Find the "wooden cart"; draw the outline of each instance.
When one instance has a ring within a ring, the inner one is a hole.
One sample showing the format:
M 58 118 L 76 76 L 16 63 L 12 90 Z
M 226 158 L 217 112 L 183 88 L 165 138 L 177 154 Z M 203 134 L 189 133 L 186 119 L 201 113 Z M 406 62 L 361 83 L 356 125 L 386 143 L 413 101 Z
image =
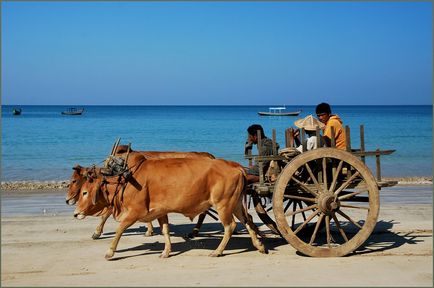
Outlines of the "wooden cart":
M 293 147 L 293 136 L 289 130 L 285 131 L 285 142 L 289 152 L 285 155 L 279 155 L 275 145 L 274 155 L 270 156 L 247 155 L 246 158 L 258 162 L 260 169 L 260 181 L 251 185 L 250 195 L 259 217 L 273 232 L 282 236 L 297 250 L 305 255 L 317 257 L 334 257 L 346 255 L 354 251 L 366 241 L 376 225 L 380 206 L 379 191 L 382 187 L 396 185 L 396 181 L 381 181 L 380 155 L 392 154 L 395 150 L 385 150 L 365 151 L 363 124 L 360 128 L 360 148 L 354 150 L 351 146 L 349 127 L 346 127 L 347 141 L 345 150 L 335 148 L 335 139 L 331 139 L 332 147 L 328 148 L 320 148 L 302 153 L 298 155 Z M 275 176 L 276 180 L 266 176 L 262 171 L 263 162 L 272 160 L 277 164 L 271 170 L 271 176 Z M 364 161 L 367 156 L 376 156 L 376 178 L 372 173 Z M 301 142 L 305 144 L 305 131 L 301 130 Z M 273 129 L 273 143 L 275 144 L 276 134 Z M 317 140 L 321 132 L 317 130 Z M 258 146 L 260 150 L 261 142 L 259 138 Z

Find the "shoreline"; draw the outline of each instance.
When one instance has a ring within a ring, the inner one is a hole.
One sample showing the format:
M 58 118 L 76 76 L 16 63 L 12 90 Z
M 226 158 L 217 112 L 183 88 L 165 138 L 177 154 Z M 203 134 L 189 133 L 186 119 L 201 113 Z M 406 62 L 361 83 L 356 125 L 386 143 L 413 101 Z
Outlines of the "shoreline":
M 32 181 L 27 180 L 25 181 L 2 181 L 0 184 L 0 190 L 4 191 L 7 190 L 24 190 L 59 189 L 68 188 L 69 180 L 54 181 L 38 181 L 36 180 Z M 382 180 L 385 181 L 398 181 L 397 186 L 404 185 L 433 185 L 432 177 L 428 176 L 410 176 L 406 177 L 383 177 Z

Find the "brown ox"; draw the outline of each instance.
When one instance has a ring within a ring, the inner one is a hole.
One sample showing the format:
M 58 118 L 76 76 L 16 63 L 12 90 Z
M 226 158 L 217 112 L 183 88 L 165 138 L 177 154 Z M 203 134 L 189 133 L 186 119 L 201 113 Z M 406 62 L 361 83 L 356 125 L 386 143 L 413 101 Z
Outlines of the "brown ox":
M 77 165 L 72 168 L 74 170 L 70 179 L 70 183 L 66 197 L 66 203 L 72 206 L 78 201 L 80 189 L 85 180 L 84 175 L 94 167 L 84 167 Z M 213 155 L 207 152 L 187 152 L 165 151 L 135 151 L 131 150 L 131 153 L 138 153 L 144 156 L 148 159 L 180 158 L 203 158 L 216 159 Z M 95 211 L 95 213 L 87 216 L 101 216 L 101 220 L 92 235 L 92 239 L 98 239 L 102 234 L 105 223 L 112 213 L 111 207 L 104 207 L 99 211 Z M 188 236 L 192 238 L 198 235 L 198 232 L 204 220 L 206 213 L 202 213 L 199 217 L 198 221 L 192 232 Z M 128 145 L 119 145 L 115 151 L 115 155 L 120 155 L 126 153 L 128 149 Z M 154 233 L 152 223 L 146 223 L 147 229 L 145 236 L 152 236 Z
M 257 237 L 255 227 L 242 202 L 246 179 L 245 171 L 233 162 L 217 159 L 191 159 L 191 158 L 147 160 L 143 157 L 137 165 L 137 169 L 133 171 L 132 180 L 122 188 L 116 183 L 95 172 L 92 178 L 86 180 L 81 189 L 74 216 L 78 219 L 83 219 L 88 213 L 92 213 L 92 209 L 97 209 L 110 203 L 115 219 L 120 221 L 116 234 L 105 256 L 107 260 L 113 257 L 122 233 L 129 227 L 137 221 L 149 222 L 158 218 L 165 240 L 165 247 L 160 257 L 168 257 L 171 250 L 167 213 L 180 213 L 192 219 L 212 206 L 216 209 L 224 228 L 224 236 L 219 246 L 209 256 L 221 256 L 236 226 L 233 216 L 234 215 L 245 225 L 251 237 L 253 245 L 262 253 L 266 252 L 264 247 Z

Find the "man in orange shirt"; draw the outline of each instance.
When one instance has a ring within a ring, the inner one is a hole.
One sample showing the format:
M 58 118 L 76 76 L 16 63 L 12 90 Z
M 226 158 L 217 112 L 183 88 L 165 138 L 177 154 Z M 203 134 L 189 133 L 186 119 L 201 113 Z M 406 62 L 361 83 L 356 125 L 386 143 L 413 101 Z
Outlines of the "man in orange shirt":
M 345 131 L 342 124 L 342 121 L 338 115 L 332 114 L 331 109 L 329 104 L 325 103 L 321 103 L 316 106 L 316 113 L 318 118 L 325 126 L 323 133 L 323 137 L 327 146 L 331 147 L 332 129 L 333 126 L 335 139 L 336 147 L 337 148 L 345 150 L 346 148 L 346 138 Z

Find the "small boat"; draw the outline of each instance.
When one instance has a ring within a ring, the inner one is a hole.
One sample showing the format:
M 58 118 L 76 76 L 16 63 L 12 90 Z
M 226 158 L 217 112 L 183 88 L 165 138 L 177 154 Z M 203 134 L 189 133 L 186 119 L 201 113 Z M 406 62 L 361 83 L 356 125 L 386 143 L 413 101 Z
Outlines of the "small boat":
M 286 107 L 270 107 L 268 112 L 258 112 L 259 115 L 264 116 L 296 116 L 300 114 L 301 112 L 301 110 L 297 111 L 294 111 L 286 112 Z
M 66 110 L 61 112 L 62 115 L 80 115 L 84 112 L 84 108 L 76 109 L 78 108 L 69 108 Z
M 22 109 L 20 108 L 15 108 L 12 110 L 12 114 L 15 115 L 21 115 Z

